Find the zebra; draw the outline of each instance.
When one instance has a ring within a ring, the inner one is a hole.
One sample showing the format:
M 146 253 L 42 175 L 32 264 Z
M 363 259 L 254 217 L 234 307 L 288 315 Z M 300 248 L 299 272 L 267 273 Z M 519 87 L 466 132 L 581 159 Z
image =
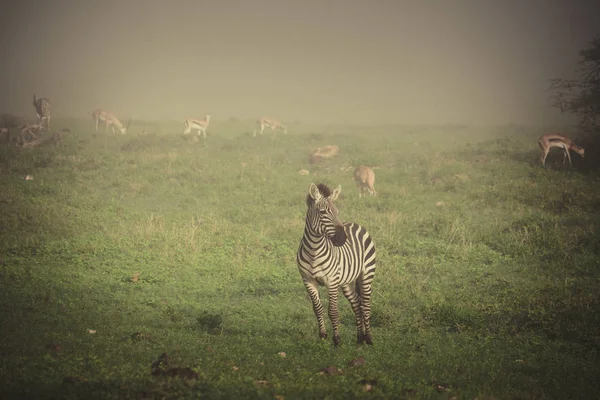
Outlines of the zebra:
M 50 129 L 49 124 L 51 116 L 53 110 L 52 105 L 49 99 L 44 97 L 37 99 L 35 93 L 33 99 L 33 104 L 35 108 L 38 119 L 37 124 L 42 125 L 43 120 L 47 121 L 45 126 L 48 131 Z
M 338 217 L 338 211 L 334 203 L 341 191 L 341 185 L 332 191 L 329 187 L 322 183 L 318 185 L 311 183 L 306 200 L 308 209 L 306 217 L 304 233 L 298 250 L 296 259 L 303 282 L 311 300 L 318 324 L 321 339 L 328 338 L 323 316 L 324 309 L 320 299 L 318 289 L 320 285 L 325 286 L 328 292 L 329 304 L 328 314 L 333 327 L 333 340 L 335 347 L 341 343 L 339 332 L 338 293 L 340 288 L 350 303 L 356 317 L 357 335 L 357 343 L 373 344 L 370 327 L 372 282 L 375 274 L 376 260 L 375 246 L 366 228 L 354 223 L 342 223 Z

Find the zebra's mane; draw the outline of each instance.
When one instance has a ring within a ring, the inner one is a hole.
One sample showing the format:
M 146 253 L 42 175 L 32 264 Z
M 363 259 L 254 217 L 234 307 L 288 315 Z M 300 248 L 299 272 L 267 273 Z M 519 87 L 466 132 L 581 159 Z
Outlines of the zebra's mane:
M 331 195 L 331 190 L 326 184 L 322 183 L 321 183 L 317 185 L 317 186 L 321 195 L 325 197 L 327 197 Z M 312 202 L 314 202 L 309 193 L 307 196 L 307 202 L 309 205 L 314 203 Z
M 329 187 L 325 184 L 323 183 L 321 183 L 317 185 L 317 186 L 322 196 L 327 197 L 331 195 L 331 191 Z

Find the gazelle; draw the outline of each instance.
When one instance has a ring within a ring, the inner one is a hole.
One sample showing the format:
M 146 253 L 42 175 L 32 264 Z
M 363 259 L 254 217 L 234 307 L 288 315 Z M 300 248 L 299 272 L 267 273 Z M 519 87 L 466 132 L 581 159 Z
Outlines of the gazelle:
M 49 124 L 53 109 L 52 105 L 49 99 L 44 97 L 36 99 L 35 93 L 33 99 L 33 104 L 35 108 L 38 119 L 37 124 L 42 125 L 45 119 L 45 128 L 49 131 Z
M 57 146 L 63 141 L 63 137 L 62 133 L 58 132 L 55 132 L 52 137 L 51 140 L 54 144 L 56 146 Z
M 206 130 L 209 126 L 211 114 L 206 113 L 203 120 L 193 118 L 189 118 L 183 121 L 186 128 L 183 133 L 185 135 L 189 134 L 193 130 L 198 130 L 198 137 L 202 133 L 204 138 L 206 138 Z
M 10 141 L 10 137 L 11 138 L 9 129 L 5 127 L 6 128 L 0 128 L 0 140 L 6 141 Z
M 541 149 L 542 153 L 541 159 L 542 165 L 545 165 L 545 161 L 549 152 L 551 148 L 560 148 L 564 150 L 563 165 L 568 157 L 570 166 L 571 164 L 572 166 L 570 154 L 570 151 L 573 151 L 580 155 L 583 159 L 584 155 L 585 149 L 574 144 L 571 139 L 565 136 L 557 134 L 546 134 L 541 137 L 538 142 Z
M 38 134 L 42 132 L 44 130 L 44 126 L 39 124 L 24 124 L 19 127 L 20 135 L 22 137 L 26 134 L 28 134 L 35 139 L 39 138 Z
M 336 156 L 339 152 L 339 147 L 335 145 L 330 145 L 314 149 L 309 155 L 309 163 L 312 164 L 320 163 L 322 160 L 332 158 Z
M 354 179 L 357 186 L 359 190 L 359 197 L 362 197 L 363 193 L 367 190 L 372 196 L 376 196 L 377 194 L 374 188 L 375 176 L 374 171 L 370 168 L 364 165 L 360 165 L 355 168 L 354 174 Z
M 104 121 L 105 123 L 106 133 L 108 133 L 108 126 L 110 125 L 112 129 L 112 133 L 115 134 L 115 127 L 122 133 L 120 134 L 125 134 L 132 120 L 130 119 L 126 128 L 119 119 L 112 113 L 108 111 L 101 109 L 97 109 L 92 112 L 92 116 L 95 120 L 96 126 L 96 132 L 98 132 L 99 121 Z
M 29 142 L 39 140 L 40 138 L 39 134 L 43 131 L 44 127 L 38 124 L 24 124 L 19 127 L 18 145 L 22 145 Z
M 261 136 L 266 128 L 270 128 L 273 132 L 276 137 L 276 130 L 281 129 L 285 135 L 287 132 L 287 127 L 277 120 L 271 119 L 264 117 L 262 117 L 256 121 L 256 126 L 254 132 L 253 137 L 256 137 L 257 127 L 260 131 Z

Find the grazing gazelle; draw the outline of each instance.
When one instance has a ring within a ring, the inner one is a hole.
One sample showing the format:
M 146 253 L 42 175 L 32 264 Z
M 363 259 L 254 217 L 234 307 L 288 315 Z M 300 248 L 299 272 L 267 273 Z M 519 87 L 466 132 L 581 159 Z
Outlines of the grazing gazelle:
M 374 188 L 375 176 L 374 171 L 370 168 L 364 165 L 360 165 L 355 168 L 354 174 L 354 179 L 357 186 L 359 190 L 359 197 L 362 197 L 363 193 L 367 190 L 372 196 L 376 196 L 377 194 Z
M 558 148 L 563 149 L 564 153 L 563 160 L 564 165 L 566 158 L 568 158 L 570 166 L 571 164 L 570 150 L 578 154 L 583 158 L 585 150 L 583 148 L 576 145 L 572 142 L 572 140 L 565 136 L 557 134 L 546 134 L 539 139 L 538 143 L 541 149 L 542 153 L 541 159 L 542 165 L 545 165 L 545 161 L 548 154 L 551 148 Z
M 27 133 L 28 134 L 35 139 L 39 138 L 38 134 L 42 132 L 44 130 L 44 126 L 43 126 L 39 124 L 24 124 L 19 127 L 20 137 L 24 137 Z
M 33 104 L 35 108 L 38 119 L 37 124 L 42 126 L 45 119 L 45 128 L 49 131 L 49 124 L 51 116 L 53 109 L 52 105 L 49 99 L 44 97 L 36 99 L 36 95 L 34 93 L 33 100 Z
M 92 116 L 95 120 L 96 126 L 96 132 L 98 132 L 98 125 L 100 120 L 105 122 L 106 133 L 108 133 L 108 126 L 111 125 L 112 133 L 115 134 L 115 127 L 122 133 L 120 134 L 125 134 L 132 120 L 130 119 L 126 128 L 119 119 L 111 112 L 102 109 L 98 109 L 92 112 Z
M 273 132 L 276 138 L 276 130 L 281 129 L 285 135 L 287 132 L 287 127 L 280 122 L 276 120 L 264 117 L 262 117 L 256 121 L 256 126 L 254 132 L 253 137 L 256 137 L 257 129 L 260 131 L 261 136 L 266 128 L 270 128 Z
M 314 149 L 309 155 L 309 160 L 308 160 L 310 164 L 315 164 L 320 162 L 325 159 L 329 159 L 335 157 L 339 152 L 339 147 L 335 145 L 326 146 Z
M 0 128 L 0 140 L 3 140 L 10 141 L 10 133 L 9 129 L 5 127 L 6 128 Z
M 18 142 L 17 144 L 21 146 L 26 143 L 39 140 L 40 138 L 39 134 L 43 131 L 44 127 L 38 124 L 24 124 L 19 127 L 19 131 Z
M 198 130 L 198 137 L 202 133 L 204 138 L 206 138 L 206 131 L 208 127 L 210 122 L 211 114 L 206 113 L 203 120 L 192 118 L 185 119 L 183 123 L 186 127 L 183 133 L 185 135 L 189 134 L 193 130 Z

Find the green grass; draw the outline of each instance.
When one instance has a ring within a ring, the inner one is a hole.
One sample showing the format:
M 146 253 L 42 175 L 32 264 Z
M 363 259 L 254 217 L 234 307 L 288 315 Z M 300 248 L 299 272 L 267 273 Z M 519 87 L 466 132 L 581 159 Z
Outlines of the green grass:
M 588 399 L 598 397 L 600 369 L 600 176 L 560 166 L 562 155 L 550 156 L 548 168 L 540 167 L 536 129 L 440 127 L 346 127 L 290 126 L 290 134 L 251 138 L 252 123 L 213 123 L 207 142 L 190 140 L 176 123 L 147 124 L 142 136 L 142 122 L 135 122 L 126 136 L 95 135 L 91 121 L 53 120 L 54 127 L 70 126 L 62 146 L 22 150 L 11 147 L 0 148 L 0 398 L 287 398 L 574 398 Z M 303 230 L 307 189 L 311 182 L 343 186 L 338 206 L 342 220 L 361 223 L 371 232 L 379 255 L 372 302 L 374 346 L 355 346 L 354 319 L 348 302 L 340 299 L 342 347 L 334 348 L 331 340 L 319 341 L 316 321 L 294 260 Z M 377 198 L 360 198 L 347 167 L 362 163 L 375 167 Z M 328 144 L 339 145 L 340 155 L 319 165 L 308 165 L 308 150 Z M 152 375 L 152 366 L 162 353 L 168 354 L 173 376 Z M 318 374 L 330 365 L 344 371 L 339 375 Z M 365 365 L 348 366 L 357 357 L 365 357 Z M 310 169 L 310 176 L 297 175 L 300 169 Z

